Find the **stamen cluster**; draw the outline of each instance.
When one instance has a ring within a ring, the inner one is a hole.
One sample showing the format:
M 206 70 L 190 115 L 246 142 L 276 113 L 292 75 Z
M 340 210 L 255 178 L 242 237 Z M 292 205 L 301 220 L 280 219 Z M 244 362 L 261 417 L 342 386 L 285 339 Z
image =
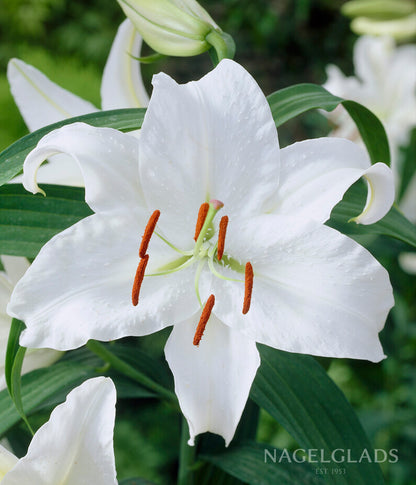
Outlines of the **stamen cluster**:
M 143 234 L 139 250 L 139 254 L 140 260 L 137 268 L 132 290 L 132 302 L 134 306 L 138 306 L 140 290 L 144 279 L 146 268 L 149 258 L 147 251 L 150 240 L 155 230 L 160 215 L 160 211 L 156 209 L 150 217 Z M 223 207 L 223 203 L 217 200 L 211 200 L 209 203 L 205 202 L 199 208 L 194 237 L 195 243 L 195 247 L 192 253 L 192 258 L 177 269 L 180 269 L 197 258 L 203 244 L 210 225 L 216 214 Z M 201 305 L 202 309 L 201 315 L 196 330 L 193 341 L 194 346 L 198 346 L 200 342 L 214 306 L 215 302 L 215 296 L 211 294 L 203 306 L 197 289 L 197 295 Z M 251 263 L 247 262 L 245 266 L 245 289 L 242 313 L 245 314 L 249 311 L 252 297 L 254 272 Z M 221 261 L 224 254 L 226 233 L 229 219 L 226 215 L 221 218 L 219 225 L 218 239 L 216 244 L 209 253 L 213 258 L 216 249 L 217 255 L 217 260 Z M 210 259 L 210 267 L 214 275 L 218 276 L 224 279 L 230 279 L 219 274 L 213 267 L 213 263 Z M 171 246 L 170 243 L 157 233 L 156 234 L 165 242 Z M 197 271 L 196 283 L 199 278 L 200 268 Z

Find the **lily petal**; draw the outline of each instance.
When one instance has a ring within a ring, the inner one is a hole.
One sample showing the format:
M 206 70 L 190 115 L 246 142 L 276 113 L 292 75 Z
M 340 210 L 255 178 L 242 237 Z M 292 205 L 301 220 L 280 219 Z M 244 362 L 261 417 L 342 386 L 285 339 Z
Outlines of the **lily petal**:
M 192 245 L 196 216 L 201 203 L 214 199 L 222 200 L 229 216 L 254 214 L 270 208 L 277 189 L 279 166 L 279 147 L 276 129 L 268 103 L 256 82 L 241 66 L 230 60 L 223 60 L 215 69 L 198 81 L 180 85 L 165 74 L 156 75 L 153 81 L 154 89 L 141 131 L 139 157 L 141 179 L 148 181 L 143 188 L 148 207 L 164 207 L 164 211 L 169 213 L 168 222 L 162 226 L 170 240 L 186 246 Z M 245 98 L 241 98 L 241 92 L 245 92 Z M 171 129 L 179 125 L 181 130 Z
M 238 261 L 251 261 L 254 272 L 253 296 L 250 309 L 246 315 L 241 314 L 244 295 L 244 284 L 221 280 L 216 277 L 213 281 L 215 294 L 219 295 L 214 308 L 215 314 L 225 323 L 242 332 L 258 342 L 286 351 L 333 357 L 344 357 L 370 360 L 376 362 L 384 357 L 378 335 L 384 325 L 388 313 L 394 303 L 392 289 L 387 272 L 368 251 L 352 240 L 331 228 L 312 221 L 306 222 L 300 218 L 264 215 L 240 225 L 237 232 L 231 228 L 227 234 L 228 254 Z
M 14 286 L 24 274 L 30 266 L 28 261 L 26 258 L 13 256 L 2 255 L 0 258 L 6 274 L 11 284 Z
M 402 269 L 406 272 L 410 274 L 416 275 L 416 253 L 408 252 L 402 252 L 399 256 L 399 263 Z
M 102 485 L 117 485 L 113 446 L 113 434 L 115 414 L 116 391 L 113 383 L 110 378 L 98 377 L 86 381 L 69 394 L 65 402 L 54 409 L 48 422 L 37 431 L 29 447 L 27 455 L 19 460 L 17 464 L 5 475 L 2 481 L 2 485 L 41 484 L 89 485 L 96 482 Z
M 26 189 L 32 193 L 43 192 L 38 186 L 36 181 L 38 168 L 47 158 L 53 155 L 62 153 L 71 156 L 79 166 L 84 178 L 86 194 L 86 202 L 96 212 L 132 211 L 144 204 L 138 171 L 138 140 L 134 137 L 110 128 L 96 128 L 83 123 L 74 123 L 53 131 L 41 139 L 37 146 L 27 157 L 24 163 L 24 170 L 23 183 Z
M 364 177 L 368 183 L 369 190 L 366 205 L 362 213 L 354 219 L 357 223 L 371 224 L 382 218 L 390 209 L 394 201 L 394 185 L 393 174 L 387 165 L 380 163 L 371 165 L 363 149 L 351 141 L 337 138 L 323 138 L 299 142 L 284 148 L 281 152 L 282 161 L 278 194 L 278 200 L 272 212 L 276 214 L 299 217 L 310 218 L 323 223 L 328 219 L 333 208 L 342 198 L 347 189 L 360 178 Z
M 192 344 L 199 316 L 199 314 L 184 322 L 175 325 L 165 347 L 165 355 L 175 379 L 175 392 L 178 397 L 181 409 L 188 422 L 190 435 L 189 445 L 193 445 L 195 436 L 207 431 L 221 435 L 227 447 L 233 437 L 247 400 L 250 389 L 260 363 L 260 358 L 254 341 L 245 337 L 242 333 L 228 327 L 211 314 L 198 348 Z
M 113 217 L 97 214 L 90 216 L 52 238 L 42 249 L 25 275 L 16 286 L 7 309 L 9 314 L 25 321 L 27 327 L 21 337 L 21 345 L 32 348 L 53 348 L 59 350 L 66 350 L 79 347 L 91 339 L 107 341 L 127 336 L 139 336 L 154 332 L 187 318 L 196 312 L 199 306 L 195 293 L 188 290 L 194 287 L 195 268 L 189 268 L 167 275 L 145 277 L 140 293 L 140 300 L 137 307 L 133 306 L 131 299 L 132 287 L 139 258 L 138 253 L 141 237 L 149 215 L 145 210 L 128 216 L 117 214 Z M 151 274 L 159 272 L 161 268 L 178 260 L 179 255 L 154 235 L 149 246 L 149 262 L 145 272 Z
M 395 49 L 395 44 L 393 38 L 387 36 L 383 37 L 362 36 L 357 41 L 354 47 L 353 57 L 354 61 L 355 71 L 358 76 L 363 83 L 378 89 L 383 82 L 390 69 L 390 58 Z
M 140 56 L 142 39 L 128 18 L 120 26 L 118 30 L 105 66 L 101 86 L 101 90 L 102 110 L 108 110 L 113 109 L 143 107 L 147 106 L 149 99 L 148 95 L 144 87 L 140 70 L 140 63 L 132 56 Z
M 54 83 L 38 70 L 18 59 L 13 59 L 9 61 L 7 74 L 12 94 L 26 124 L 31 132 L 47 125 L 60 121 L 67 118 L 98 111 L 96 107 L 91 103 L 84 100 Z
M 0 390 L 6 388 L 5 371 L 4 365 L 11 320 L 10 316 L 6 314 L 6 307 L 9 301 L 14 286 L 20 278 L 24 275 L 25 271 L 29 268 L 29 264 L 26 258 L 10 256 L 1 256 L 0 258 L 6 272 L 0 272 Z M 50 349 L 28 349 L 25 354 L 22 370 L 22 374 L 26 374 L 32 370 L 48 366 L 55 362 L 62 354 Z
M 10 452 L 3 446 L 0 443 L 0 482 L 3 477 L 4 477 L 6 473 L 14 467 L 18 461 L 18 458 Z

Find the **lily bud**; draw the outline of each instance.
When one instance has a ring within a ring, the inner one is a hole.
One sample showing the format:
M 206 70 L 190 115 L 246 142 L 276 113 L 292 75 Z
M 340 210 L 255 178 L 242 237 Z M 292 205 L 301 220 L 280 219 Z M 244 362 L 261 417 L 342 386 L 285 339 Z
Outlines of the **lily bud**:
M 343 14 L 353 19 L 351 23 L 351 27 L 352 31 L 360 35 L 388 35 L 398 40 L 404 41 L 412 39 L 416 36 L 416 6 L 412 0 L 352 0 L 347 2 L 342 6 L 341 10 Z
M 398 41 L 408 41 L 416 37 L 416 12 L 415 14 L 400 18 L 401 19 L 387 20 L 383 21 L 375 20 L 364 17 L 358 17 L 351 22 L 351 30 L 359 35 L 363 35 L 367 34 L 372 35 L 387 35 L 392 37 Z
M 205 10 L 194 0 L 117 0 L 126 15 L 133 23 L 148 45 L 161 54 L 177 56 L 190 56 L 199 54 L 209 49 L 215 42 L 208 40 L 214 37 L 221 37 L 223 34 L 221 30 Z

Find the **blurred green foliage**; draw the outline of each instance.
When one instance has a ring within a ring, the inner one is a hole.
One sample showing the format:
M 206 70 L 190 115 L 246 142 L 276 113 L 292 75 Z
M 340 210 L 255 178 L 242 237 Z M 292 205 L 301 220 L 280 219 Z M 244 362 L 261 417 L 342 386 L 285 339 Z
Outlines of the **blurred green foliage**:
M 27 132 L 8 89 L 6 66 L 10 57 L 18 57 L 35 66 L 60 85 L 100 106 L 99 92 L 101 75 L 114 35 L 123 15 L 115 0 L 1 0 L 0 23 L 0 149 L 5 147 Z M 349 31 L 348 20 L 340 15 L 341 0 L 205 0 L 202 4 L 222 28 L 233 36 L 237 45 L 236 59 L 254 75 L 266 94 L 294 83 L 307 82 L 322 83 L 325 79 L 325 65 L 335 62 L 347 75 L 352 72 L 352 47 L 356 37 Z M 414 457 L 416 453 L 416 363 L 416 287 L 414 278 L 402 272 L 397 263 L 397 254 L 407 247 L 387 239 L 379 238 L 370 245 L 371 252 L 389 269 L 395 291 L 396 305 L 382 334 L 384 348 L 388 358 L 379 365 L 356 361 L 324 360 L 331 376 L 344 391 L 358 413 L 376 448 L 398 448 L 399 463 L 383 465 L 387 481 L 390 485 L 408 485 L 415 482 Z M 179 423 L 173 422 L 170 410 L 149 400 L 145 403 L 127 400 L 118 403 L 118 422 L 115 434 L 116 456 L 121 478 L 135 475 L 169 484 L 175 475 L 175 461 Z M 198 77 L 211 69 L 209 57 L 205 55 L 196 58 L 184 59 L 171 58 L 142 68 L 145 82 L 150 87 L 151 74 L 163 69 L 181 82 Z M 328 129 L 327 122 L 316 112 L 284 125 L 278 132 L 283 145 L 305 138 L 324 135 Z M 296 446 L 288 435 L 262 412 L 258 438 L 276 446 Z M 163 348 L 164 335 L 140 339 L 140 344 L 150 352 Z

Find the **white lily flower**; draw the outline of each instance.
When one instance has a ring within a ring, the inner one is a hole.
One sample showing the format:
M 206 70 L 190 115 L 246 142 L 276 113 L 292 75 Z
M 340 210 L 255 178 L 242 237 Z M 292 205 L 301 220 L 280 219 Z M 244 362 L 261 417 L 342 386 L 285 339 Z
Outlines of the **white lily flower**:
M 21 338 L 21 345 L 62 349 L 78 348 L 90 339 L 106 341 L 128 336 L 142 336 L 175 325 L 164 350 L 174 376 L 176 393 L 190 429 L 190 445 L 198 433 L 209 431 L 223 435 L 227 446 L 234 434 L 260 361 L 256 341 L 282 350 L 326 356 L 360 358 L 379 362 L 384 356 L 378 337 L 394 299 L 387 272 L 362 246 L 323 223 L 349 186 L 364 175 L 373 191 L 359 222 L 370 223 L 386 215 L 394 200 L 393 175 L 385 163 L 371 166 L 365 151 L 349 140 L 326 138 L 304 141 L 280 150 L 275 125 L 266 99 L 254 79 L 237 63 L 225 59 L 200 81 L 179 85 L 162 73 L 153 78 L 153 92 L 139 139 L 108 128 L 96 128 L 82 124 L 68 125 L 45 136 L 28 156 L 24 166 L 24 186 L 34 193 L 40 190 L 35 180 L 37 167 L 54 152 L 68 153 L 78 162 L 85 177 L 86 200 L 95 213 L 54 237 L 45 245 L 21 281 L 16 286 L 7 312 L 22 319 L 28 325 Z
M 110 378 L 98 377 L 86 381 L 69 393 L 65 402 L 54 409 L 48 422 L 38 429 L 31 442 L 27 454 L 20 460 L 0 445 L 0 485 L 55 485 L 59 484 L 72 485 L 117 485 L 113 445 L 113 434 L 115 415 L 116 389 Z
M 46 77 L 42 72 L 18 59 L 9 60 L 7 74 L 12 94 L 26 124 L 31 132 L 48 125 L 69 118 L 98 111 L 93 104 L 62 88 Z M 142 39 L 130 21 L 126 19 L 119 27 L 104 69 L 101 86 L 102 110 L 143 107 L 147 106 L 149 98 L 143 84 L 140 71 L 140 64 L 132 57 L 140 54 Z M 44 183 L 60 183 L 66 185 L 83 186 L 83 179 L 77 166 L 68 157 L 53 157 L 39 169 L 39 175 Z M 21 181 L 20 176 L 13 181 Z
M 399 147 L 408 143 L 410 132 L 416 125 L 416 46 L 408 45 L 396 47 L 393 39 L 389 37 L 379 37 L 363 36 L 357 40 L 354 49 L 354 63 L 356 76 L 348 77 L 344 76 L 337 66 L 329 65 L 327 69 L 328 80 L 323 86 L 332 94 L 359 102 L 375 113 L 384 125 L 390 145 L 392 158 L 392 167 L 397 179 L 399 172 Z M 343 108 L 339 107 L 331 113 L 325 113 L 329 120 L 335 124 L 336 128 L 333 132 L 333 136 L 340 136 L 359 141 L 359 134 L 355 124 Z
M 0 259 L 3 265 L 5 271 L 0 271 L 0 390 L 6 388 L 5 371 L 5 361 L 7 345 L 11 322 L 11 318 L 6 312 L 6 307 L 10 299 L 14 286 L 29 267 L 29 263 L 25 258 L 9 256 L 1 256 Z M 22 375 L 36 369 L 49 366 L 57 360 L 63 353 L 50 349 L 27 349 L 22 368 Z
M 177 56 L 190 56 L 202 53 L 209 49 L 210 45 L 206 39 L 209 33 L 219 31 L 220 29 L 206 11 L 194 0 L 117 0 L 126 15 L 134 24 L 148 45 L 161 54 Z

